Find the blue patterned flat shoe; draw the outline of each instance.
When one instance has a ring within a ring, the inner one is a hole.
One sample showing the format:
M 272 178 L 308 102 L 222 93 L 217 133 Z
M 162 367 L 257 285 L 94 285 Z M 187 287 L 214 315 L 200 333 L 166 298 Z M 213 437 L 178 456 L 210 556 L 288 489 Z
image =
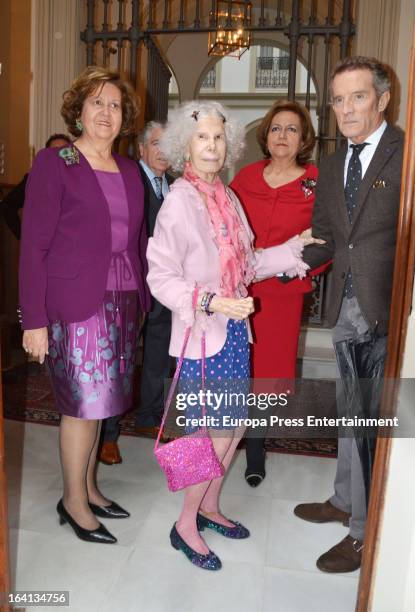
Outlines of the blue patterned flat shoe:
M 230 519 L 227 519 L 231 522 L 234 523 L 235 527 L 229 527 L 225 526 L 206 517 L 199 512 L 197 515 L 197 526 L 199 531 L 203 531 L 206 527 L 212 529 L 216 531 L 225 537 L 235 539 L 244 539 L 249 538 L 250 534 L 249 530 L 239 523 Z
M 211 551 L 207 554 L 203 555 L 193 550 L 183 539 L 178 532 L 174 524 L 170 534 L 170 540 L 173 547 L 177 550 L 182 550 L 191 563 L 203 569 L 214 571 L 221 569 L 222 564 L 219 558 Z

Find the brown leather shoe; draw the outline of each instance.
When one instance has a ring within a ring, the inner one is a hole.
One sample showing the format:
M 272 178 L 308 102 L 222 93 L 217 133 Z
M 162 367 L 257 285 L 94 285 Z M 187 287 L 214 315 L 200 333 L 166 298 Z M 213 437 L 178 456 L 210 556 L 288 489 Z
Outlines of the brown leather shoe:
M 316 563 L 317 567 L 322 571 L 332 573 L 342 573 L 355 571 L 360 568 L 362 555 L 363 545 L 361 541 L 355 539 L 348 535 L 343 540 L 319 557 Z
M 351 514 L 335 508 L 328 499 L 325 503 L 306 503 L 297 505 L 294 509 L 294 514 L 298 517 L 304 520 L 315 523 L 338 522 L 344 523 L 342 524 L 348 527 Z
M 122 462 L 122 459 L 117 442 L 111 442 L 107 441 L 107 442 L 104 441 L 101 448 L 101 451 L 98 457 L 98 460 L 103 463 L 109 465 L 118 464 Z

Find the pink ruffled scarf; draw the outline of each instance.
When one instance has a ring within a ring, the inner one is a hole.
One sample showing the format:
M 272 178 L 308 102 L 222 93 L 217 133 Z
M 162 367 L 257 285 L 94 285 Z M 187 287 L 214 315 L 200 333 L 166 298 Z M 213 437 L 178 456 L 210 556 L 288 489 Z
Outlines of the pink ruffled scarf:
M 247 287 L 252 281 L 255 275 L 253 266 L 254 258 L 248 234 L 234 206 L 227 193 L 224 184 L 217 176 L 213 183 L 207 183 L 194 173 L 190 163 L 186 163 L 183 178 L 191 183 L 200 193 L 205 195 L 207 208 L 214 231 L 215 239 L 219 251 L 221 270 L 221 295 L 225 297 L 244 297 L 248 294 Z

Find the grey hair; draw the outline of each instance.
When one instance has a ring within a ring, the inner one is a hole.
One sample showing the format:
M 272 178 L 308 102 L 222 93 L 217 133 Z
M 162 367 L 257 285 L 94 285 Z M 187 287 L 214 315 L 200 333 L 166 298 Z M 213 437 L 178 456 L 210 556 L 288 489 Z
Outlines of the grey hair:
M 150 136 L 150 134 L 154 129 L 159 128 L 164 129 L 165 126 L 161 123 L 157 121 L 151 121 L 147 123 L 146 123 L 144 127 L 140 132 L 138 136 L 138 143 L 141 144 L 145 144 L 148 140 Z
M 217 102 L 193 100 L 182 104 L 169 113 L 169 119 L 160 142 L 160 148 L 169 160 L 173 169 L 179 172 L 183 170 L 186 160 L 185 158 L 189 143 L 198 121 L 202 117 L 218 117 L 223 120 L 227 147 L 225 162 L 225 167 L 230 167 L 240 158 L 245 146 L 245 131 L 242 123 L 233 116 L 227 108 Z
M 335 77 L 339 74 L 354 70 L 368 70 L 371 72 L 373 80 L 373 84 L 378 100 L 386 91 L 390 91 L 391 87 L 391 80 L 388 67 L 375 58 L 360 56 L 351 56 L 343 59 L 336 65 L 331 75 L 329 85 L 330 91 L 330 95 L 332 95 L 332 84 Z

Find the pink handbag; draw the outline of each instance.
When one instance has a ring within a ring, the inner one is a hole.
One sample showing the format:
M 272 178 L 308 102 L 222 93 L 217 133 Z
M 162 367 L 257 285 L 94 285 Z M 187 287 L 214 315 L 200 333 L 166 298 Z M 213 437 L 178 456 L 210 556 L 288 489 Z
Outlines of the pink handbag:
M 159 443 L 182 366 L 186 349 L 192 328 L 188 327 L 186 331 L 183 346 L 166 402 L 162 421 L 154 449 L 155 457 L 161 468 L 165 472 L 169 490 L 173 492 L 206 481 L 222 477 L 224 473 L 224 469 L 216 454 L 210 435 L 206 427 L 202 428 L 195 433 L 175 440 L 159 447 Z M 205 372 L 206 350 L 205 335 L 203 332 L 202 339 L 202 390 L 205 386 Z M 196 308 L 198 293 L 198 287 L 196 287 L 193 296 L 193 308 Z M 205 406 L 202 404 L 202 416 L 205 416 Z

